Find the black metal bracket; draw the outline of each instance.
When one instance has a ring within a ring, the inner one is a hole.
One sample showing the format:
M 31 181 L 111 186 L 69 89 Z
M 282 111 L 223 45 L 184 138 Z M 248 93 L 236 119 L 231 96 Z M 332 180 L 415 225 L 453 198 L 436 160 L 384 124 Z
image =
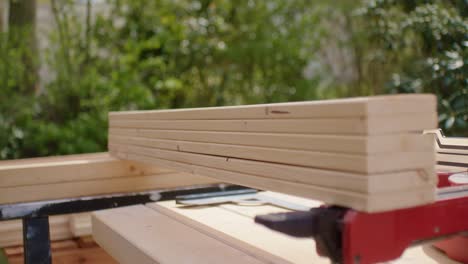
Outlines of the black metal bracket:
M 52 261 L 51 254 L 49 224 L 48 217 L 54 215 L 86 212 L 147 203 L 168 200 L 172 200 L 179 196 L 202 194 L 210 195 L 212 193 L 219 195 L 229 192 L 250 189 L 243 186 L 221 184 L 199 187 L 195 187 L 169 190 L 114 194 L 97 196 L 82 197 L 78 198 L 22 203 L 0 205 L 0 221 L 5 220 L 22 219 L 23 223 L 23 232 L 24 258 L 25 264 L 50 264 Z
M 314 208 L 309 211 L 303 212 L 292 212 L 263 215 L 255 217 L 255 222 L 263 225 L 273 230 L 295 237 L 313 237 L 316 242 L 316 248 L 319 255 L 329 257 L 333 263 L 342 263 L 342 245 L 341 240 L 342 236 L 343 218 L 348 209 L 336 206 L 330 206 L 328 207 L 322 207 Z
M 23 225 L 23 232 L 24 264 L 46 264 L 51 263 L 50 233 L 49 230 L 49 221 L 47 216 L 42 216 L 40 217 L 27 217 L 22 219 Z

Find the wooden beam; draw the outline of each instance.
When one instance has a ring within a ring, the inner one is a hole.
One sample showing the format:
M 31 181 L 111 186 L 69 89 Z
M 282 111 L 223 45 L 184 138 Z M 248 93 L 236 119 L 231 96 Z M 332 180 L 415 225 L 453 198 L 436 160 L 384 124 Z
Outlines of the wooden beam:
M 181 187 L 196 185 L 204 185 L 216 183 L 220 181 L 201 176 L 197 176 L 185 173 L 180 173 L 172 172 L 170 173 L 160 174 L 145 176 L 137 176 L 81 181 L 47 184 L 10 187 L 0 188 L 0 204 L 5 204 L 23 202 L 41 201 L 46 200 L 72 198 L 85 196 L 142 191 L 149 190 L 156 190 Z
M 440 129 L 436 129 L 432 130 L 428 130 L 424 131 L 424 133 L 429 134 L 434 134 L 439 144 L 438 144 L 441 149 L 445 149 L 454 147 L 458 147 L 466 149 L 468 148 L 468 138 L 454 137 L 446 137 Z
M 262 263 L 279 264 L 293 263 L 302 264 L 323 264 L 330 263 L 329 259 L 318 256 L 314 249 L 315 241 L 310 238 L 295 238 L 266 228 L 255 223 L 253 219 L 256 215 L 283 212 L 287 210 L 270 205 L 247 206 L 232 204 L 213 206 L 189 207 L 178 206 L 173 200 L 164 202 L 147 204 L 146 209 L 137 210 L 133 207 L 121 208 L 98 212 L 94 212 L 94 218 L 99 224 L 99 234 L 93 234 L 106 239 L 100 242 L 105 249 L 109 248 L 116 259 L 122 263 L 127 263 L 130 258 L 138 260 L 143 257 L 147 257 L 158 263 L 184 263 L 183 258 L 190 259 L 189 263 L 216 263 L 216 257 L 225 250 L 237 249 L 257 259 Z M 432 259 L 425 254 L 420 247 L 414 247 L 406 251 L 401 258 L 391 262 L 400 264 L 409 263 L 456 263 L 442 258 Z M 205 253 L 204 248 L 206 235 L 224 245 L 222 248 L 214 247 L 212 252 Z M 161 228 L 169 228 L 168 224 L 177 226 L 181 225 L 182 232 L 177 231 L 168 239 L 166 233 L 158 229 L 159 219 L 163 219 Z M 295 196 L 286 198 L 283 194 L 279 199 L 285 202 L 300 204 Z M 225 259 L 217 262 L 222 263 L 243 263 L 243 259 Z M 320 206 L 320 202 L 308 200 L 304 205 Z M 186 237 L 187 241 L 176 243 L 180 237 Z M 125 225 L 124 222 L 135 222 L 135 225 Z M 202 245 L 192 242 L 199 238 Z M 171 250 L 162 249 L 167 243 Z M 151 214 L 147 209 L 153 210 L 156 215 Z M 174 252 L 178 252 L 179 256 L 174 256 Z
M 129 128 L 169 130 L 202 131 L 254 132 L 279 133 L 339 134 L 362 135 L 373 135 L 395 133 L 413 131 L 422 131 L 429 128 L 437 128 L 437 115 L 434 111 L 425 113 L 413 113 L 402 115 L 396 115 L 373 117 L 328 118 L 300 119 L 244 119 L 222 120 L 158 120 L 150 119 L 146 120 L 130 119 L 118 119 L 111 115 L 109 117 L 109 128 Z
M 421 113 L 434 113 L 437 111 L 436 106 L 436 96 L 428 94 L 413 94 L 411 95 L 396 95 L 352 98 L 329 100 L 289 103 L 237 106 L 165 110 L 134 111 L 120 112 L 110 112 L 110 118 L 115 120 L 120 119 L 147 119 L 170 120 L 212 120 L 216 119 L 220 120 L 233 119 L 282 119 L 344 117 L 385 116 L 398 114 Z
M 137 140 L 148 139 L 157 140 L 162 143 L 170 143 L 182 141 L 205 143 L 212 143 L 236 145 L 266 147 L 284 149 L 347 153 L 360 154 L 370 154 L 396 152 L 413 152 L 434 151 L 434 141 L 431 136 L 422 136 L 417 133 L 395 134 L 372 136 L 330 135 L 316 134 L 285 134 L 271 133 L 227 132 L 191 131 L 140 129 L 136 128 L 130 129 L 109 128 L 109 141 L 116 139 L 133 139 Z
M 437 179 L 434 169 L 430 167 L 414 170 L 368 175 L 353 173 L 302 167 L 246 160 L 233 158 L 229 159 L 213 156 L 202 155 L 187 153 L 185 161 L 176 161 L 167 159 L 169 156 L 164 153 L 158 157 L 146 155 L 137 151 L 133 151 L 115 150 L 114 155 L 123 159 L 136 160 L 163 167 L 170 168 L 175 170 L 193 173 L 193 166 L 200 166 L 225 170 L 260 176 L 263 177 L 289 181 L 358 192 L 363 193 L 372 193 L 393 191 L 405 189 L 417 188 L 430 185 L 435 186 Z M 195 163 L 187 163 L 188 158 L 192 160 L 196 159 Z
M 400 190 L 392 192 L 373 193 L 369 194 L 342 190 L 336 187 L 330 188 L 315 185 L 300 183 L 289 180 L 285 174 L 282 180 L 278 179 L 269 178 L 243 173 L 236 172 L 196 165 L 152 158 L 145 161 L 161 166 L 165 166 L 185 171 L 189 171 L 196 175 L 202 175 L 215 178 L 221 181 L 226 182 L 243 185 L 264 190 L 270 190 L 299 196 L 311 199 L 315 199 L 323 201 L 327 203 L 339 205 L 369 212 L 374 212 L 414 206 L 430 202 L 435 199 L 434 184 L 428 184 L 412 189 L 399 188 Z M 135 158 L 141 160 L 140 156 L 123 152 L 122 157 L 131 159 Z
M 436 158 L 437 156 L 437 162 L 442 165 L 447 165 L 459 167 L 468 169 L 468 153 L 467 155 L 463 154 L 445 154 L 437 153 Z
M 468 138 L 446 137 L 440 129 L 436 129 L 434 130 L 428 130 L 424 131 L 425 134 L 429 134 L 434 136 L 435 141 L 436 151 L 441 154 L 459 154 L 463 155 L 468 156 Z M 468 164 L 468 157 L 466 162 Z
M 434 95 L 398 95 L 305 102 L 227 107 L 119 112 L 109 114 L 110 132 L 108 146 L 111 153 L 121 158 L 137 161 L 148 160 L 153 163 L 200 175 L 214 177 L 223 181 L 259 188 L 300 195 L 350 207 L 360 210 L 375 211 L 426 203 L 433 201 L 436 178 L 434 171 L 435 155 L 433 144 L 429 138 L 413 133 L 436 127 L 437 122 L 436 101 Z M 374 179 L 397 174 L 401 178 L 391 178 L 380 181 Z M 282 166 L 283 175 L 273 172 L 273 166 Z M 408 201 L 395 203 L 400 197 L 406 197 Z M 325 175 L 333 173 L 340 175 L 325 179 Z M 250 167 L 243 167 L 243 162 L 252 162 Z M 408 179 L 398 181 L 406 174 Z M 383 185 L 391 181 L 396 182 L 387 186 Z M 314 170 L 307 175 L 306 169 Z M 414 180 L 416 173 L 420 180 Z
M 370 155 L 355 155 L 325 152 L 318 152 L 294 150 L 288 150 L 247 146 L 188 142 L 184 141 L 169 143 L 156 140 L 147 139 L 127 138 L 121 139 L 111 138 L 109 144 L 109 150 L 126 148 L 139 151 L 142 154 L 150 156 L 189 163 L 198 164 L 197 160 L 203 156 L 212 155 L 222 157 L 226 159 L 235 158 L 293 165 L 341 171 L 355 172 L 363 174 L 374 174 L 394 171 L 411 170 L 432 167 L 435 163 L 435 156 L 433 152 L 401 152 Z
M 121 263 L 137 263 L 141 264 L 166 263 L 204 263 L 209 264 L 228 263 L 238 263 L 259 264 L 264 262 L 249 254 L 239 249 L 228 246 L 224 243 L 172 219 L 165 215 L 144 206 L 134 206 L 96 212 L 93 217 L 93 236 L 98 244 L 117 260 Z M 156 238 L 164 243 L 151 243 Z
M 0 162 L 0 204 L 80 197 L 85 196 L 107 194 L 117 192 L 131 192 L 155 189 L 174 188 L 193 185 L 199 185 L 214 184 L 215 180 L 205 177 L 175 172 L 152 165 L 144 164 L 138 162 L 122 160 L 112 157 L 107 153 L 99 153 L 100 154 L 78 155 L 47 158 L 29 159 Z
M 91 221 L 91 217 L 90 213 L 77 213 L 79 214 L 74 214 L 70 215 L 69 226 L 70 230 L 74 237 L 78 237 L 90 235 L 92 232 Z
M 123 177 L 153 175 L 170 172 L 169 170 L 136 162 L 120 160 L 110 156 L 107 152 L 102 154 L 76 155 L 58 157 L 33 159 L 27 159 L 8 161 L 0 161 L 0 187 L 9 187 L 46 184 L 72 182 Z

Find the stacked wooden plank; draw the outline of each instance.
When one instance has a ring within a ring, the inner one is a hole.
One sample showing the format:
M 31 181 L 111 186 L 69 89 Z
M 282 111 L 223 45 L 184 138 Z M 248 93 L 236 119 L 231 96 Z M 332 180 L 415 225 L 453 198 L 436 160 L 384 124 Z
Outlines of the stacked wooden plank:
M 207 206 L 189 207 L 180 205 L 173 201 L 162 202 L 98 211 L 93 214 L 93 237 L 108 253 L 121 263 L 172 263 L 235 264 L 239 263 L 298 264 L 329 264 L 331 260 L 318 256 L 314 249 L 315 241 L 311 238 L 297 238 L 277 232 L 255 223 L 253 218 L 258 215 L 282 212 L 288 212 L 288 210 L 271 205 L 260 204 L 256 206 L 237 204 L 227 204 Z M 425 247 L 415 246 L 407 249 L 400 259 L 385 263 L 402 264 L 412 264 L 416 263 L 433 264 L 455 264 L 459 262 L 451 261 L 441 253 L 427 245 Z M 269 196 L 285 203 L 292 203 L 306 207 L 319 206 L 321 202 L 267 192 L 261 196 Z M 391 243 L 394 237 L 382 237 Z M 129 221 L 134 224 L 128 226 Z
M 420 134 L 423 130 L 435 128 L 437 124 L 436 101 L 433 95 L 397 95 L 305 102 L 227 107 L 150 111 L 113 112 L 109 116 L 109 152 L 115 156 L 125 159 L 156 164 L 160 166 L 211 177 L 228 182 L 297 195 L 370 212 L 412 206 L 427 203 L 433 200 L 436 177 L 434 172 L 435 158 L 433 140 Z
M 426 134 L 430 134 L 434 135 L 437 155 L 436 157 L 438 165 L 444 166 L 448 166 L 456 168 L 459 170 L 468 170 L 468 138 L 455 137 L 451 137 L 447 138 L 440 129 L 435 130 L 429 130 L 425 131 Z
M 131 192 L 180 187 L 184 186 L 212 184 L 214 179 L 177 172 L 151 165 L 130 161 L 125 161 L 112 157 L 107 153 L 75 155 L 55 157 L 0 161 L 0 204 L 4 204 L 57 199 L 125 192 Z

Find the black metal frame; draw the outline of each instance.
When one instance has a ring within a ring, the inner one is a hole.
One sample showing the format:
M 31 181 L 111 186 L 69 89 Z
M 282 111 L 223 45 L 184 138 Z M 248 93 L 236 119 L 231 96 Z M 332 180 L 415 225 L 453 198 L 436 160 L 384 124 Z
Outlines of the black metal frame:
M 224 192 L 230 192 L 239 190 L 250 189 L 245 187 L 234 185 L 219 184 L 207 186 L 167 190 L 115 194 L 67 199 L 12 204 L 0 205 L 0 221 L 5 220 L 22 219 L 23 225 L 24 264 L 47 264 L 52 263 L 50 243 L 49 221 L 47 217 L 54 215 L 76 213 L 93 211 L 153 202 L 176 199 L 176 197 L 197 194 L 215 193 L 217 195 L 223 195 Z

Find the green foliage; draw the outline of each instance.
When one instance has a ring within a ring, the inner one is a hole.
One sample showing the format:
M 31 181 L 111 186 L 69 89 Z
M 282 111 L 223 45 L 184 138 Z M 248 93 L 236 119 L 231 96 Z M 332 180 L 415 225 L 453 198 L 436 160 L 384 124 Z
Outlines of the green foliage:
M 428 92 L 437 94 L 439 99 L 439 126 L 452 135 L 468 136 L 468 21 L 467 14 L 468 4 L 465 0 L 449 1 L 417 1 L 374 0 L 367 3 L 358 13 L 366 22 L 367 39 L 373 44 L 369 52 L 374 57 L 379 57 L 383 65 L 375 70 L 380 71 L 384 68 L 392 73 L 392 77 L 387 79 L 386 85 L 389 92 L 398 93 Z
M 34 95 L 29 88 L 29 81 L 23 77 L 28 75 L 28 67 L 23 63 L 25 56 L 32 58 L 30 51 L 25 44 L 17 40 L 30 33 L 28 29 L 16 29 L 15 34 L 0 33 L 0 86 L 2 87 L 0 97 L 0 159 L 21 157 L 22 140 L 24 139 L 24 129 L 21 125 L 21 121 L 31 114 L 31 109 L 34 102 Z M 10 43 L 16 43 L 15 47 Z
M 314 86 L 319 80 L 304 77 L 303 70 L 318 47 L 321 28 L 312 26 L 318 23 L 320 8 L 305 0 L 242 1 L 235 3 L 226 0 L 204 1 L 171 1 L 167 0 L 149 1 L 109 1 L 107 6 L 110 11 L 99 14 L 93 19 L 89 19 L 91 12 L 89 4 L 84 20 L 75 7 L 73 1 L 61 1 L 51 0 L 51 6 L 56 26 L 50 37 L 50 45 L 46 52 L 46 62 L 52 78 L 45 83 L 44 90 L 34 98 L 34 103 L 20 107 L 28 113 L 17 116 L 1 132 L 10 135 L 17 134 L 9 145 L 2 143 L 0 148 L 6 150 L 1 158 L 36 156 L 101 151 L 106 149 L 107 113 L 113 110 L 170 108 L 298 100 L 318 98 Z M 20 128 L 21 133 L 13 132 Z
M 106 65 L 112 65 L 115 78 L 122 78 L 127 87 L 140 87 L 152 95 L 153 100 L 148 103 L 148 107 L 175 108 L 185 106 L 202 106 L 294 100 L 316 97 L 312 88 L 315 80 L 308 80 L 303 77 L 302 71 L 316 49 L 318 41 L 313 39 L 321 30 L 310 25 L 318 24 L 318 9 L 313 6 L 310 1 L 299 0 L 289 1 L 276 0 L 272 1 L 244 1 L 234 2 L 225 0 L 207 1 L 178 1 L 160 0 L 158 1 L 131 1 L 123 5 L 118 1 L 111 2 L 113 17 L 98 17 L 97 24 L 98 46 L 114 54 Z
M 389 0 L 328 2 L 307 0 L 260 0 L 256 1 L 202 0 L 108 0 L 104 12 L 93 12 L 91 2 L 78 8 L 73 0 L 50 0 L 54 23 L 41 63 L 48 73 L 39 85 L 35 75 L 29 73 L 40 58 L 18 39 L 30 38 L 27 29 L 12 28 L 0 36 L 0 159 L 105 151 L 107 138 L 107 112 L 121 110 L 193 107 L 303 100 L 388 93 L 430 92 L 439 95 L 440 126 L 451 135 L 468 135 L 468 41 L 467 0 L 417 0 L 405 1 Z M 330 45 L 351 59 L 348 66 L 353 68 L 355 76 L 349 81 L 337 81 L 330 68 L 341 61 L 331 59 L 327 64 L 322 61 L 325 54 L 332 54 Z M 36 83 L 37 89 L 31 90 L 31 83 Z M 306 74 L 306 69 L 314 74 Z

